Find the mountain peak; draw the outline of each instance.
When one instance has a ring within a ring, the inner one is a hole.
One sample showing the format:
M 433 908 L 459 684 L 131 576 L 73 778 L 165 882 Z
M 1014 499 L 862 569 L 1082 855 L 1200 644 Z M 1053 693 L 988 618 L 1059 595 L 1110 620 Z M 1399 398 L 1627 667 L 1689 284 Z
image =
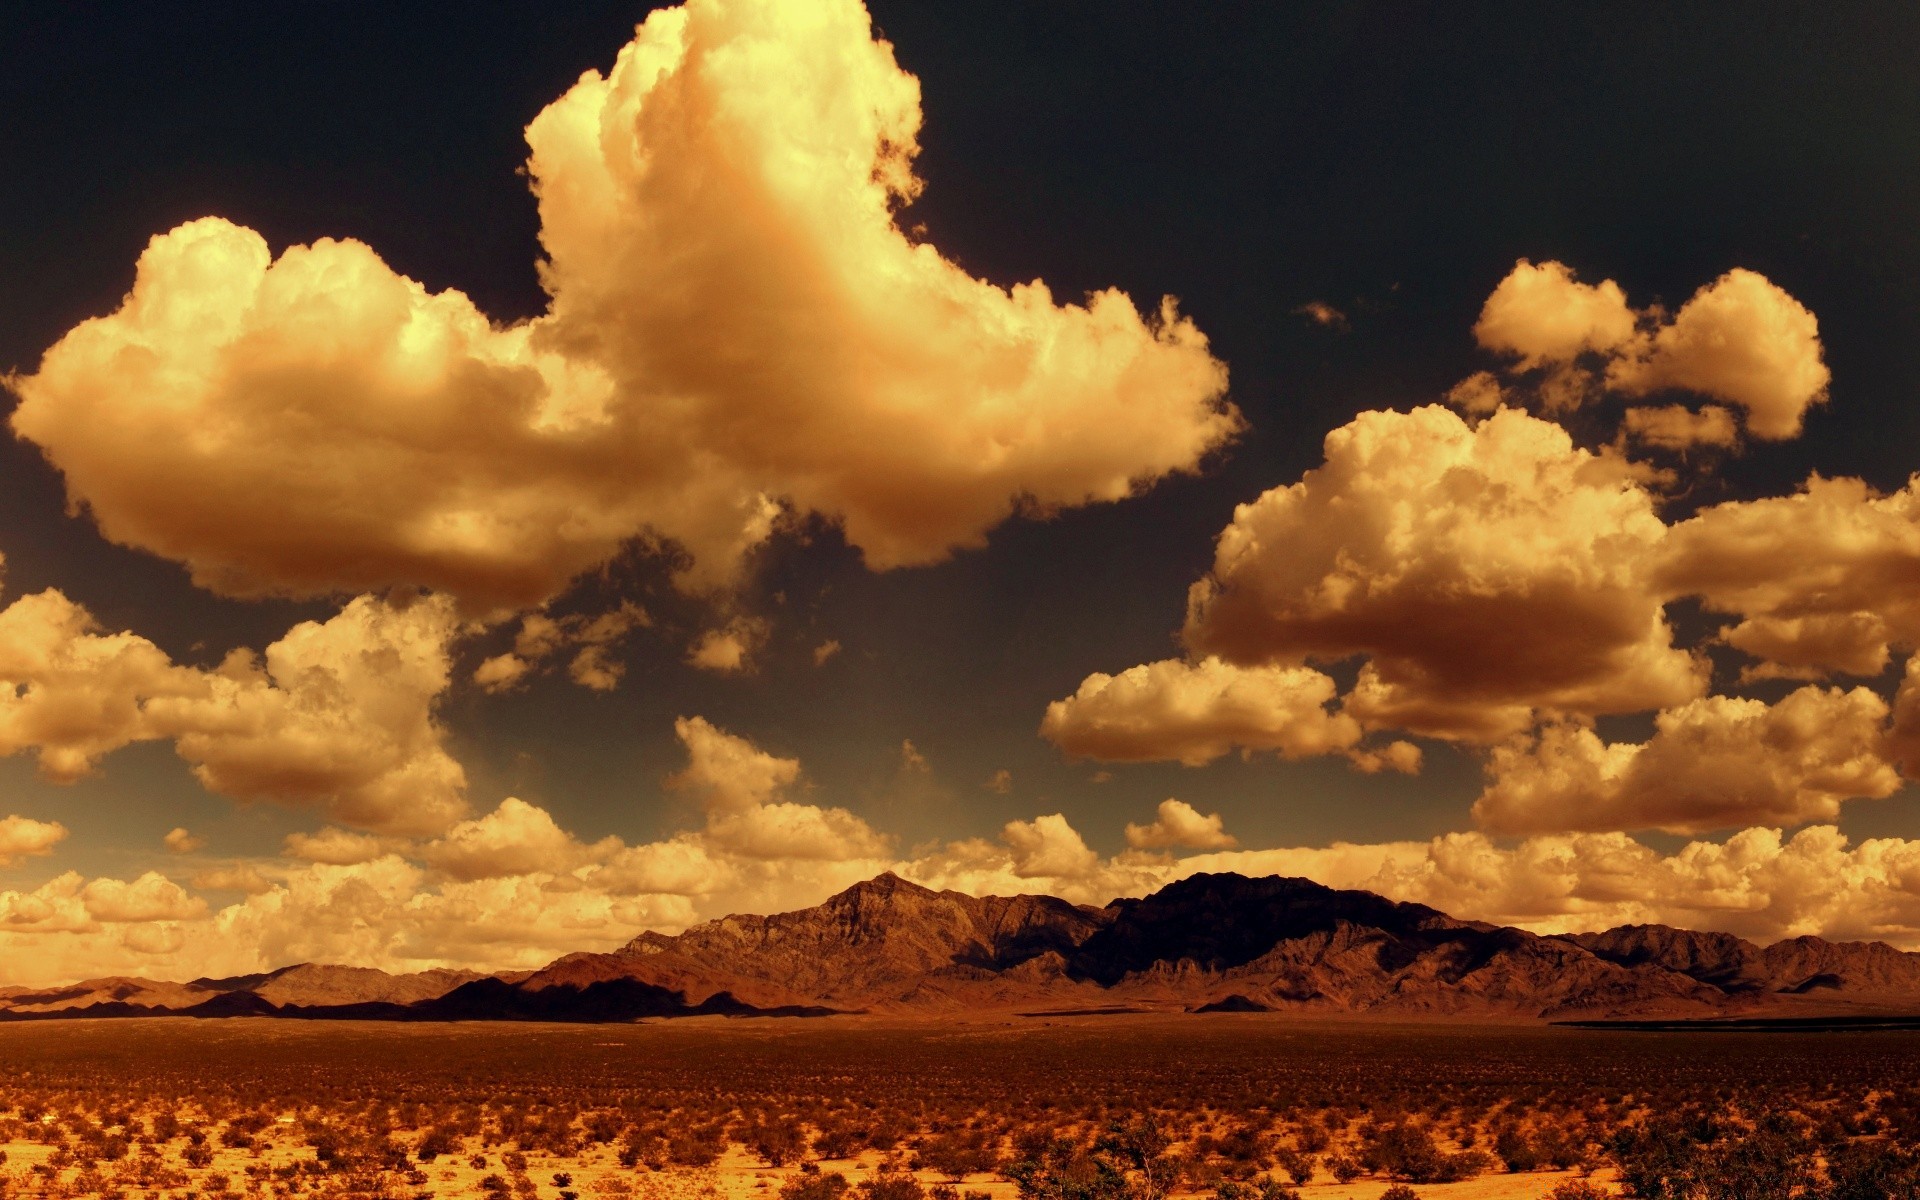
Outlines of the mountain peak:
M 869 879 L 855 883 L 830 899 L 870 896 L 890 896 L 903 893 L 908 895 L 933 896 L 939 894 L 932 890 L 902 878 L 890 869 Z

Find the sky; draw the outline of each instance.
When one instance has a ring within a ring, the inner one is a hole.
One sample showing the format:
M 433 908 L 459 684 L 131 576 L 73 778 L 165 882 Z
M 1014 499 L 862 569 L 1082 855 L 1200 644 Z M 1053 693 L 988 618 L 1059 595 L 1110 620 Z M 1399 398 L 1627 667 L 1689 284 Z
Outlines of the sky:
M 974 893 L 1049 892 L 1096 905 L 1203 869 L 1295 874 L 1548 932 L 1657 920 L 1769 940 L 1808 933 L 1920 947 L 1920 601 L 1920 360 L 1920 88 L 1907 64 L 1920 14 L 1892 6 L 1608 7 L 690 0 L 685 6 L 77 4 L 0 15 L 0 350 L 11 436 L 0 441 L 0 982 L 38 984 L 115 973 L 187 979 L 320 960 L 395 969 L 523 967 L 726 914 L 800 907 L 881 870 Z

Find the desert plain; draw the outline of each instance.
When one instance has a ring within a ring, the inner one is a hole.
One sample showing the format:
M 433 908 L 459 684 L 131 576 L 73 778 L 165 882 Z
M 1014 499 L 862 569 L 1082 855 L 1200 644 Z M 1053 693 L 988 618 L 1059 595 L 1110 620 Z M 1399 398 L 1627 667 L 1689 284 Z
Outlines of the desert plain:
M 1702 1165 L 1775 1156 L 1805 1179 L 1780 1195 L 1841 1196 L 1826 1172 L 1854 1146 L 1904 1146 L 1920 1120 L 1920 1075 L 1907 1033 L 1650 1033 L 1511 1025 L 1411 1024 L 1226 1013 L 918 1020 L 693 1018 L 610 1025 L 139 1019 L 25 1023 L 0 1027 L 0 1176 L 7 1196 L 194 1197 L 634 1197 L 638 1200 L 961 1200 L 1320 1197 L 1497 1200 L 1632 1194 L 1635 1130 L 1684 1127 Z

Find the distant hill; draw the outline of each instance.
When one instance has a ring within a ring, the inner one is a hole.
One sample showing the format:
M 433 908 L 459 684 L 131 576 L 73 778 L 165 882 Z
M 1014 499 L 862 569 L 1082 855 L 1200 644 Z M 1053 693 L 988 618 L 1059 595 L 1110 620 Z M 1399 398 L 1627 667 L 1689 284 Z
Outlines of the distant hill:
M 647 932 L 613 953 L 570 953 L 538 971 L 486 976 L 448 970 L 396 976 L 370 969 L 303 964 L 260 975 L 175 983 L 119 977 L 42 990 L 0 988 L 0 1020 L 163 1015 L 329 1019 L 613 1021 L 685 1015 L 814 1015 L 851 1012 L 942 1015 L 1115 1011 L 1335 1013 L 1472 1020 L 1778 1018 L 1920 1012 L 1920 957 L 1880 943 L 1836 943 L 1806 936 L 1762 947 L 1730 935 L 1642 925 L 1556 938 L 1449 916 L 1435 909 L 1294 878 L 1207 874 L 1178 881 L 1149 896 L 1092 908 L 1045 896 L 983 897 L 933 891 L 888 873 L 850 888 L 815 907 L 770 916 L 734 915 L 671 936 Z

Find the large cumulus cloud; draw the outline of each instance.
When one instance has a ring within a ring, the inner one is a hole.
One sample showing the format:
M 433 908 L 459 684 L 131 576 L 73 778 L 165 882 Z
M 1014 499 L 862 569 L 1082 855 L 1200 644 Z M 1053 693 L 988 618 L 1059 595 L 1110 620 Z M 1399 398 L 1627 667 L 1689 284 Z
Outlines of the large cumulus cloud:
M 1197 767 L 1233 751 L 1272 751 L 1288 759 L 1350 750 L 1364 733 L 1355 719 L 1329 710 L 1338 686 L 1325 673 L 1303 666 L 1236 666 L 1211 657 L 1195 663 L 1171 659 L 1133 667 L 1117 675 L 1097 673 L 1086 678 L 1073 696 L 1050 704 L 1040 728 L 1043 735 L 1069 754 L 1111 761 L 1173 760 Z
M 328 621 L 300 623 L 261 655 L 239 649 L 212 670 L 177 665 L 155 643 L 130 632 L 104 632 L 86 609 L 54 589 L 16 599 L 0 615 L 0 754 L 34 752 L 44 778 L 69 783 L 92 771 L 101 756 L 138 741 L 169 740 L 207 789 L 243 801 L 316 809 L 342 823 L 391 832 L 436 832 L 464 813 L 465 772 L 446 750 L 434 707 L 449 679 L 448 646 L 459 628 L 450 602 L 435 598 L 403 603 L 361 597 Z
M 1590 728 L 1569 724 L 1550 725 L 1537 736 L 1495 749 L 1488 762 L 1489 785 L 1474 806 L 1474 815 L 1486 829 L 1504 833 L 1656 829 L 1688 834 L 1731 828 L 1755 821 L 1791 825 L 1836 818 L 1845 799 L 1887 797 L 1902 784 L 1887 744 L 1888 704 L 1871 690 L 1807 686 L 1770 705 L 1757 699 L 1708 696 L 1657 715 L 1654 735 L 1644 743 L 1607 743 Z
M 1736 615 L 1741 619 L 1723 634 L 1727 642 L 1760 660 L 1767 674 L 1814 677 L 1829 673 L 1876 675 L 1888 665 L 1890 646 L 1920 646 L 1920 479 L 1891 494 L 1880 492 L 1858 479 L 1814 477 L 1791 495 L 1726 502 L 1706 509 L 1675 527 L 1661 569 L 1664 586 L 1673 593 L 1699 595 L 1710 610 Z
M 1118 290 L 1060 303 L 1040 280 L 1005 289 L 975 278 L 899 226 L 896 211 L 918 193 L 919 91 L 856 0 L 693 0 L 650 15 L 607 75 L 590 71 L 527 127 L 550 308 L 536 320 L 502 328 L 457 291 L 428 292 L 358 241 L 325 239 L 274 255 L 259 233 L 212 217 L 154 238 L 121 309 L 69 331 L 32 374 L 15 377 L 14 431 L 40 446 L 108 538 L 186 563 L 200 584 L 229 594 L 332 594 L 414 583 L 457 595 L 473 609 L 537 604 L 632 538 L 671 539 L 686 549 L 695 582 L 722 581 L 787 509 L 830 517 L 875 568 L 930 562 L 974 544 L 1009 513 L 1123 498 L 1144 481 L 1191 468 L 1238 429 L 1221 365 L 1169 300 L 1145 315 Z
M 1191 650 L 1243 664 L 1365 659 L 1365 668 L 1345 710 L 1369 725 L 1449 738 L 1490 741 L 1525 729 L 1538 711 L 1583 715 L 1644 710 L 1687 701 L 1706 686 L 1703 664 L 1676 646 L 1648 571 L 1667 531 L 1652 496 L 1623 462 L 1577 447 L 1561 426 L 1506 408 L 1474 426 L 1445 408 L 1430 406 L 1407 412 L 1369 411 L 1327 436 L 1325 464 L 1239 508 L 1218 540 L 1213 568 L 1190 592 L 1184 638 Z

